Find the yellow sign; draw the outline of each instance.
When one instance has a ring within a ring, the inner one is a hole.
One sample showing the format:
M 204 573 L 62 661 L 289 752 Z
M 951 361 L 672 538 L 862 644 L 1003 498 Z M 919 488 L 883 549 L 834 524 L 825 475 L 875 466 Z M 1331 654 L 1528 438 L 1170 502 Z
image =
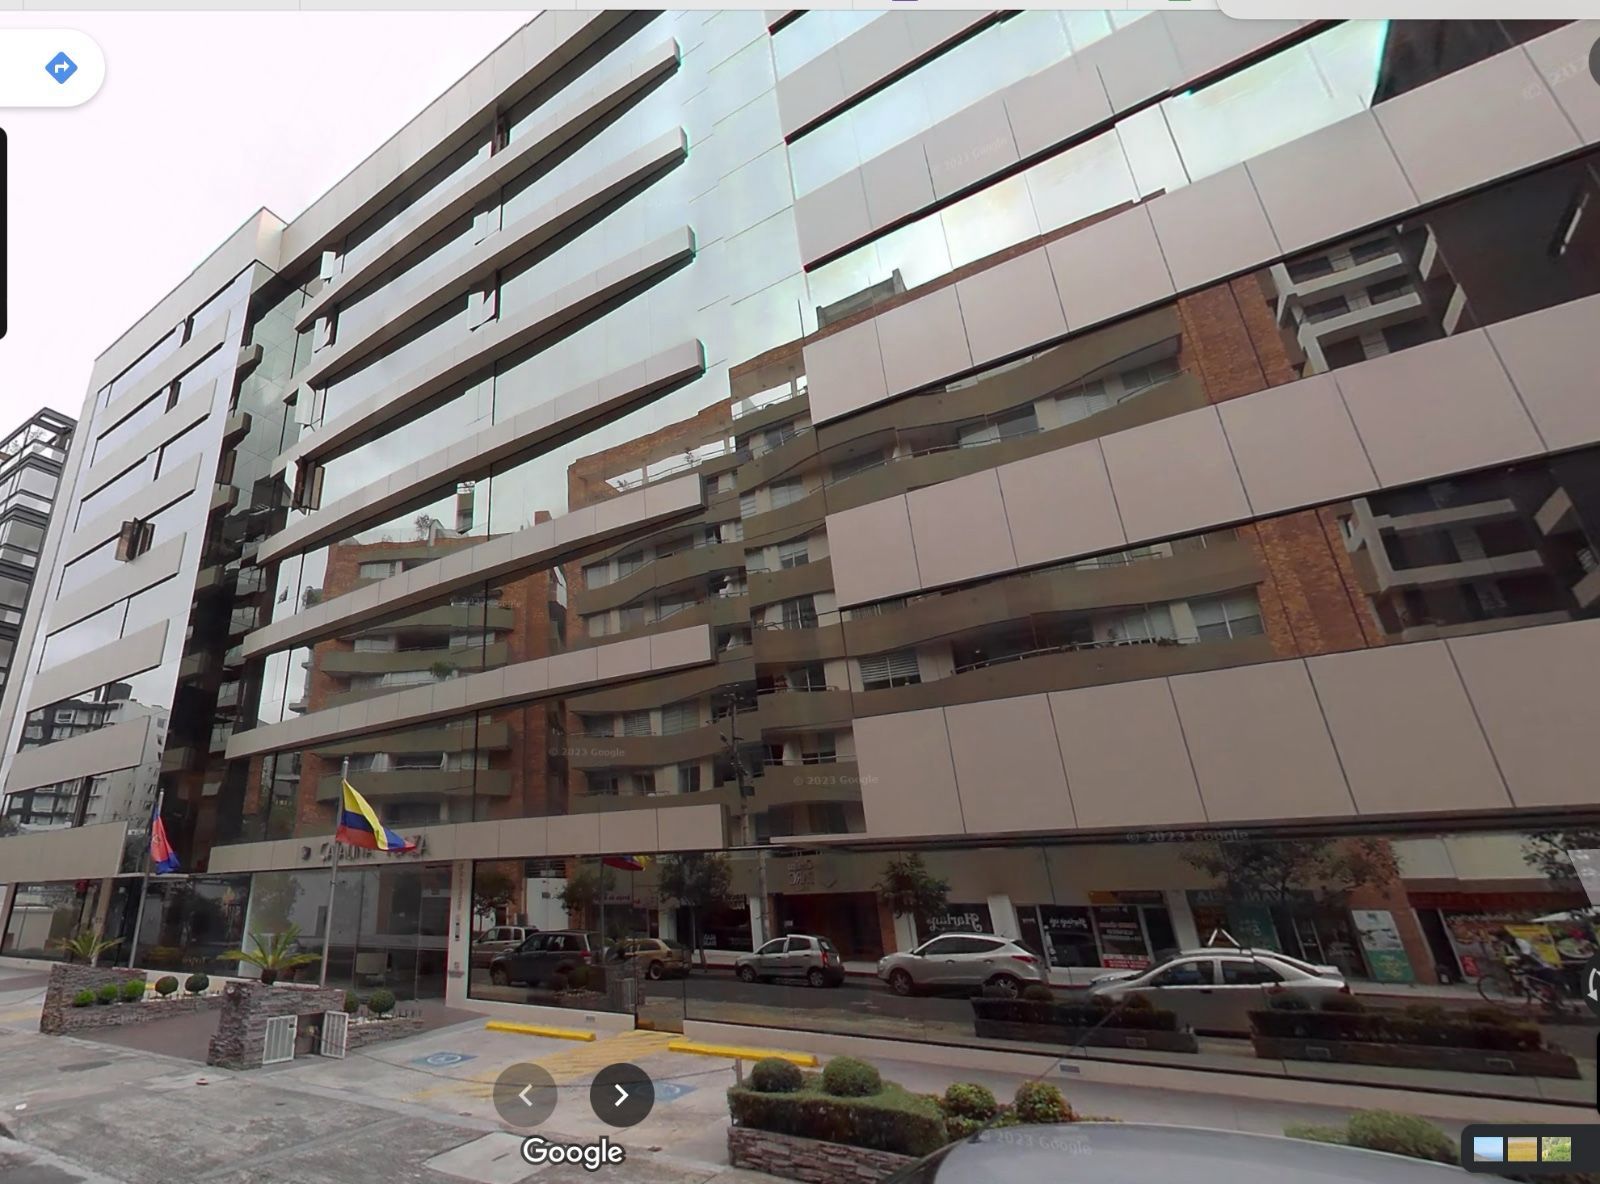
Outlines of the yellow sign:
M 1506 924 L 1505 929 L 1520 944 L 1526 942 L 1534 956 L 1547 965 L 1559 968 L 1563 963 L 1554 938 L 1547 926 L 1538 924 Z

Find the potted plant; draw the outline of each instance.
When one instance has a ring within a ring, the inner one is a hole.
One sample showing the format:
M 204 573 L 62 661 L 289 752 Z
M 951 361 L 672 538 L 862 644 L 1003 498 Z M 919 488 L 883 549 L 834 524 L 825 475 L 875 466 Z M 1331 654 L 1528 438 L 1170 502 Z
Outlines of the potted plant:
M 121 944 L 121 938 L 105 939 L 100 932 L 85 927 L 78 930 L 69 938 L 57 939 L 52 943 L 54 947 L 66 952 L 68 962 L 80 961 L 92 966 L 96 964 L 100 954 Z
M 250 933 L 250 939 L 256 949 L 248 951 L 242 949 L 225 952 L 220 958 L 227 961 L 243 961 L 259 967 L 261 984 L 270 985 L 276 982 L 280 974 L 288 970 L 320 961 L 320 955 L 297 951 L 299 932 L 298 926 L 292 925 L 268 938 L 257 932 Z

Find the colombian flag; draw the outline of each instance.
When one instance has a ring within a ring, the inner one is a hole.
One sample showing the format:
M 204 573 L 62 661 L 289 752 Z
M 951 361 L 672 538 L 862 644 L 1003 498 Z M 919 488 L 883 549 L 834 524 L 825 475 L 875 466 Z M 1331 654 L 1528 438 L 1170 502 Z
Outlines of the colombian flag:
M 172 848 L 159 812 L 159 804 L 153 812 L 150 839 L 150 862 L 152 871 L 157 874 L 170 874 L 179 870 L 179 860 Z
M 601 860 L 604 866 L 624 871 L 637 872 L 645 870 L 651 864 L 651 857 L 644 855 L 633 855 L 631 856 L 615 856 L 605 857 Z
M 342 781 L 343 799 L 339 823 L 335 835 L 335 840 L 368 849 L 393 853 L 402 853 L 416 849 L 416 845 L 383 826 L 375 810 L 347 781 Z

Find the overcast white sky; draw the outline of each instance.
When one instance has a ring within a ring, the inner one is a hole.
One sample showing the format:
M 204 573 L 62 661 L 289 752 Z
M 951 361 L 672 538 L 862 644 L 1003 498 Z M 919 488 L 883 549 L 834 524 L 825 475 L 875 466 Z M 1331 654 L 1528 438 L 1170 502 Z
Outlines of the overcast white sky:
M 0 433 L 7 432 L 43 404 L 77 416 L 95 357 L 262 205 L 290 220 L 521 25 L 533 13 L 0 13 L 0 33 L 21 26 L 80 29 L 98 42 L 107 57 L 107 77 L 101 92 L 82 108 L 46 111 L 0 110 L 0 125 L 9 133 L 9 328 L 0 343 Z

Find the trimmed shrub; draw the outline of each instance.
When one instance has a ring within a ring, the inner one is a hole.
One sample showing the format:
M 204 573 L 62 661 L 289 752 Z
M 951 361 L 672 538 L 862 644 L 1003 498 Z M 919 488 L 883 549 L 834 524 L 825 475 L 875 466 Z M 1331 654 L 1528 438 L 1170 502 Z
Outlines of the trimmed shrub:
M 120 996 L 123 1002 L 138 1002 L 144 998 L 146 991 L 146 984 L 144 979 L 131 979 L 121 984 L 120 991 Z
M 116 1001 L 120 994 L 120 988 L 118 984 L 112 983 L 107 983 L 98 988 L 95 993 L 97 1002 L 102 1005 L 108 1005 Z
M 155 991 L 164 999 L 168 998 L 178 991 L 180 983 L 175 976 L 167 975 L 158 979 L 154 986 Z
M 1020 997 L 1025 1000 L 1037 1002 L 1044 1002 L 1048 1003 L 1054 1001 L 1054 993 L 1048 985 L 1043 983 L 1029 983 L 1023 989 Z
M 1302 1123 L 1296 1123 L 1285 1126 L 1284 1133 L 1286 1137 L 1339 1145 L 1348 1145 L 1345 1128 L 1341 1127 Z
M 385 988 L 375 991 L 367 998 L 366 1003 L 369 1010 L 373 1015 L 381 1017 L 385 1016 L 392 1011 L 396 1005 L 396 999 L 393 993 Z
M 84 989 L 77 992 L 73 997 L 72 1002 L 72 1006 L 81 1008 L 93 1005 L 96 1001 L 96 992 L 91 989 Z
M 1363 1014 L 1367 1010 L 1364 1004 L 1353 996 L 1337 994 L 1325 998 L 1321 1004 L 1321 1011 L 1344 1014 Z
M 1451 1165 L 1458 1163 L 1458 1149 L 1456 1143 L 1435 1126 L 1417 1117 L 1390 1111 L 1375 1110 L 1359 1112 L 1351 1116 L 1346 1126 L 1346 1141 L 1352 1146 Z
M 799 1068 L 790 1062 L 777 1058 L 763 1058 L 755 1063 L 751 1070 L 750 1087 L 756 1092 L 774 1094 L 792 1093 L 804 1088 L 804 1078 Z
M 184 984 L 185 991 L 191 995 L 199 995 L 208 989 L 210 984 L 208 975 L 201 973 L 195 973 L 188 976 Z
M 1086 1002 L 1036 1002 L 1031 1000 L 982 998 L 972 1001 L 975 1017 L 985 1020 L 1043 1025 L 1063 1029 L 1087 1029 L 1103 1022 L 1108 1029 L 1178 1032 L 1177 1016 L 1174 1012 L 1157 1009 L 1147 1001 L 1141 1006 L 1128 1005 L 1118 1008 L 1108 1021 L 1112 1006 L 1102 997 L 1095 996 Z
M 985 1122 L 995 1116 L 1000 1108 L 991 1090 L 979 1084 L 971 1083 L 954 1083 L 948 1087 L 942 1099 L 942 1105 L 947 1117 L 953 1116 Z
M 1057 1087 L 1050 1083 L 1039 1081 L 1029 1081 L 1019 1085 L 1013 1100 L 1013 1110 L 1019 1122 L 1027 1124 L 1044 1124 L 1076 1121 L 1076 1116 Z
M 1439 1004 L 1423 1003 L 1411 1003 L 1404 1007 L 1403 1014 L 1408 1018 L 1427 1023 L 1444 1023 L 1449 1021 L 1449 1013 L 1446 1008 Z
M 827 1094 L 838 1097 L 866 1097 L 878 1094 L 884 1088 L 879 1071 L 869 1063 L 850 1057 L 836 1057 L 827 1064 L 822 1073 L 822 1088 Z
M 1542 1050 L 1544 1043 L 1539 1028 L 1530 1024 L 1491 1025 L 1449 1020 L 1442 1022 L 1422 1020 L 1400 1012 L 1369 1011 L 1361 1013 L 1315 1012 L 1297 1013 L 1270 1010 L 1250 1012 L 1252 1031 L 1257 1035 L 1280 1038 L 1411 1045 L 1504 1052 L 1530 1052 Z
M 358 995 L 353 991 L 345 991 L 342 1008 L 345 1014 L 354 1015 L 358 1013 L 361 1005 L 361 1001 Z
M 890 1083 L 883 1085 L 878 1093 L 864 1097 L 841 1097 L 820 1092 L 814 1078 L 798 1091 L 787 1093 L 765 1093 L 743 1087 L 732 1087 L 728 1092 L 729 1112 L 736 1125 L 779 1133 L 919 1157 L 931 1153 L 949 1141 L 945 1119 L 935 1102 Z
M 956 1114 L 946 1114 L 945 1123 L 949 1141 L 954 1142 L 967 1138 L 985 1128 L 986 1123 L 980 1120 Z
M 1515 1018 L 1501 1008 L 1490 1006 L 1485 1007 L 1476 1007 L 1466 1010 L 1465 1015 L 1468 1022 L 1479 1025 L 1509 1027 L 1514 1026 L 1517 1022 Z

